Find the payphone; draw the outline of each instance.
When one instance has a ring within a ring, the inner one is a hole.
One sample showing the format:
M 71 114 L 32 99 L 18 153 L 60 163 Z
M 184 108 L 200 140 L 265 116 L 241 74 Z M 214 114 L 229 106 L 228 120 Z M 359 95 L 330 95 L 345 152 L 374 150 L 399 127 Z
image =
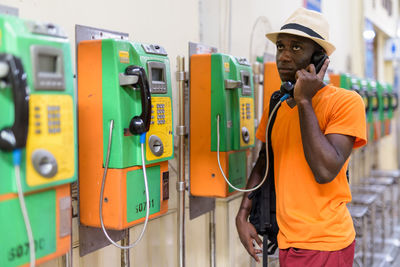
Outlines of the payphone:
M 368 118 L 372 113 L 372 103 L 371 95 L 368 91 L 368 88 L 367 83 L 365 80 L 354 77 L 351 77 L 350 82 L 350 89 L 356 92 L 361 96 L 364 103 L 367 120 L 368 120 Z
M 78 97 L 79 119 L 79 140 L 80 144 L 79 155 L 80 171 L 79 169 L 80 220 L 83 225 L 94 227 L 101 227 L 107 236 L 105 229 L 122 230 L 164 213 L 168 211 L 169 185 L 168 160 L 173 158 L 174 149 L 173 144 L 172 97 L 169 60 L 165 49 L 158 45 L 150 45 L 115 39 L 81 41 L 78 45 Z
M 385 96 L 385 92 L 386 84 L 382 82 L 376 82 L 376 89 L 378 101 L 378 110 L 376 116 L 376 124 L 377 132 L 379 132 L 379 138 L 383 137 L 385 134 L 385 124 L 384 126 L 385 120 L 385 109 L 388 108 L 388 100 Z
M 330 81 L 331 84 L 337 87 L 343 88 L 348 90 L 351 89 L 351 76 L 348 74 L 340 73 L 342 74 L 331 74 L 329 75 Z
M 0 245 L 0 266 L 14 266 L 29 263 L 40 263 L 65 254 L 70 249 L 71 233 L 71 201 L 69 184 L 77 179 L 76 113 L 74 107 L 75 102 L 72 67 L 69 41 L 61 29 L 56 25 L 25 20 L 1 14 L 0 19 L 0 166 L 1 173 L 0 186 Z
M 243 58 L 237 58 L 226 54 L 217 53 L 213 54 L 202 54 L 192 55 L 190 59 L 190 130 L 189 134 L 190 142 L 189 150 L 190 164 L 190 193 L 195 196 L 226 197 L 236 191 L 231 187 L 244 188 L 246 184 L 247 155 L 249 148 L 254 146 L 255 141 L 254 110 L 254 91 L 252 70 L 247 60 Z
M 368 81 L 364 79 L 360 79 L 359 81 L 360 87 L 360 93 L 363 99 L 365 107 L 366 112 L 367 126 L 367 139 L 369 140 L 373 140 L 373 119 L 374 121 L 373 114 L 373 104 L 377 105 L 377 99 L 374 100 L 374 94 L 369 90 L 369 86 Z
M 389 135 L 391 132 L 391 120 L 393 117 L 393 94 L 392 92 L 393 90 L 391 85 L 387 83 L 381 83 L 382 91 L 383 114 L 383 116 L 382 131 L 383 135 Z
M 367 122 L 367 129 L 368 140 L 372 139 L 377 137 L 380 130 L 376 123 L 375 124 L 376 119 L 374 115 L 378 110 L 379 104 L 378 95 L 376 89 L 376 81 L 369 81 L 362 79 L 358 79 L 347 74 L 331 74 L 330 77 L 331 83 L 335 86 L 350 90 L 356 91 L 362 98 L 364 102 L 366 114 Z
M 370 92 L 371 102 L 371 110 L 372 108 L 371 120 L 368 121 L 370 125 L 369 131 L 369 135 L 371 138 L 371 140 L 377 140 L 380 138 L 381 134 L 381 129 L 379 117 L 379 110 L 381 109 L 382 105 L 378 94 L 377 87 L 377 82 L 373 80 L 367 80 L 368 88 L 369 94 Z
M 389 97 L 390 103 L 389 118 L 392 119 L 393 119 L 394 113 L 397 109 L 398 107 L 399 96 L 398 98 L 398 93 L 393 90 L 393 86 L 391 84 L 389 87 Z
M 351 78 L 350 76 L 350 84 L 349 89 L 356 92 L 361 96 L 361 90 L 360 83 L 358 78 L 352 76 Z
M 365 109 L 367 116 L 368 118 L 368 113 L 370 112 L 371 106 L 370 104 L 371 100 L 370 94 L 368 92 L 367 84 L 365 81 L 365 80 L 354 77 L 352 77 L 350 82 L 351 84 L 350 89 L 356 92 L 361 96 L 364 103 Z
M 358 84 L 358 89 L 359 90 L 355 89 L 359 94 L 362 98 L 364 103 L 366 115 L 367 119 L 371 110 L 371 97 L 369 92 L 368 91 L 367 82 L 363 79 L 359 79 L 357 80 Z

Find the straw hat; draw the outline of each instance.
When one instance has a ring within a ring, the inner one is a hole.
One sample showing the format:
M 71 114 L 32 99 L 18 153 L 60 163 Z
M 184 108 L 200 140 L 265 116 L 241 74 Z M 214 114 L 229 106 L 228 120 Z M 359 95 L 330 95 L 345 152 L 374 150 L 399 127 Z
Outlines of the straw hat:
M 320 45 L 324 49 L 328 56 L 332 54 L 336 48 L 333 44 L 329 42 L 329 25 L 327 21 L 321 13 L 314 11 L 308 10 L 304 8 L 298 8 L 285 22 L 279 31 L 266 34 L 266 37 L 274 43 L 276 43 L 278 34 L 285 33 L 305 37 L 311 39 Z

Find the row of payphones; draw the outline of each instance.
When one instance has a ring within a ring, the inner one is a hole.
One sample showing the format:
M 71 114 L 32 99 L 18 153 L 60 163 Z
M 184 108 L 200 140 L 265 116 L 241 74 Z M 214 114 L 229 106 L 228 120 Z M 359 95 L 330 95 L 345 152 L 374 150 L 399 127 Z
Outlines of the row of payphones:
M 368 140 L 377 140 L 391 133 L 391 121 L 393 118 L 394 113 L 398 107 L 398 94 L 393 89 L 392 85 L 388 83 L 380 82 L 373 80 L 363 79 L 347 74 L 332 74 L 329 76 L 330 82 L 336 86 L 350 90 L 353 90 L 360 94 L 364 101 L 366 111 Z
M 71 240 L 71 183 L 79 181 L 79 222 L 87 226 L 106 229 L 121 230 L 168 212 L 169 178 L 168 161 L 174 157 L 173 107 L 170 64 L 166 50 L 158 45 L 149 45 L 118 39 L 89 40 L 80 42 L 77 49 L 77 96 L 74 91 L 74 80 L 69 40 L 60 28 L 54 25 L 23 20 L 12 16 L 0 15 L 0 245 L 0 266 L 12 266 L 41 263 L 69 252 Z M 245 188 L 247 155 L 254 144 L 254 91 L 252 70 L 247 60 L 224 54 L 192 55 L 190 66 L 190 194 L 198 196 L 225 197 L 234 193 L 221 176 L 222 171 L 237 188 Z M 21 189 L 15 184 L 21 180 Z

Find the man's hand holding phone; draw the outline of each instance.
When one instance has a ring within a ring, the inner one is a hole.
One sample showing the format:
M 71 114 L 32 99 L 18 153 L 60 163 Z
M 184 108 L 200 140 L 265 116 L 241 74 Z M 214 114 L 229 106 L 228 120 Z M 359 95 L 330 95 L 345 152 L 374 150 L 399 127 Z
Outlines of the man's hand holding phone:
M 325 86 L 323 80 L 329 64 L 329 58 L 326 58 L 319 72 L 317 74 L 314 64 L 308 65 L 306 69 L 301 69 L 296 72 L 296 81 L 294 89 L 294 98 L 297 104 L 303 101 L 307 101 L 311 102 L 314 95 L 321 89 Z

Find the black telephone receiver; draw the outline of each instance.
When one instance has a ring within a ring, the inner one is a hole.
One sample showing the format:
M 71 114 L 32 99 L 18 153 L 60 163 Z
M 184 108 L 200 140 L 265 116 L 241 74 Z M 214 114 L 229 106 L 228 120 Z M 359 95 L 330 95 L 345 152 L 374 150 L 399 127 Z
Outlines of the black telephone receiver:
M 397 92 L 393 92 L 389 95 L 391 96 L 390 99 L 391 106 L 394 112 L 398 107 L 398 105 L 399 99 L 398 101 L 399 96 L 398 98 L 398 94 Z
M 328 59 L 328 57 L 324 52 L 320 51 L 319 52 L 315 52 L 312 56 L 311 61 L 312 64 L 314 64 L 316 71 L 317 75 L 319 73 L 326 59 Z
M 311 58 L 310 64 L 314 64 L 317 75 L 319 73 L 325 61 L 328 57 L 323 51 L 318 51 L 313 54 Z M 295 84 L 291 82 L 287 81 L 288 82 L 283 82 L 281 86 L 280 91 L 285 94 L 289 94 L 292 98 L 293 96 L 294 86 Z
M 0 150 L 10 151 L 17 148 L 21 148 L 25 147 L 28 133 L 29 111 L 29 90 L 27 85 L 26 76 L 22 63 L 20 59 L 10 54 L 0 54 L 0 61 L 5 62 L 8 66 L 8 70 L 4 77 L 0 77 L 0 80 L 5 82 L 12 88 L 14 104 L 14 125 L 0 129 Z
M 151 97 L 150 93 L 149 84 L 144 68 L 137 66 L 128 66 L 125 71 L 125 74 L 130 75 L 138 75 L 138 82 L 136 86 L 140 86 L 141 97 L 142 113 L 138 116 L 134 116 L 131 120 L 129 127 L 130 134 L 137 135 L 147 132 L 149 130 L 151 118 Z

